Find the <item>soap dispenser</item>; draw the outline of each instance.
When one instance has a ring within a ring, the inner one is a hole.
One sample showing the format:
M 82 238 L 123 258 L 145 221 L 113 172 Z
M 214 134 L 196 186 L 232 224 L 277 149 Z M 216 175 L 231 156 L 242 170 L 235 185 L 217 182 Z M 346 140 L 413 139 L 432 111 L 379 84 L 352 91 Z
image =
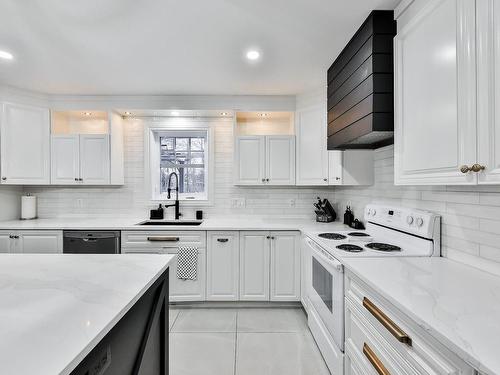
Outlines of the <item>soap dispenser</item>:
M 351 226 L 352 223 L 354 219 L 354 216 L 351 210 L 350 206 L 346 206 L 346 210 L 344 214 L 344 219 L 343 223 L 346 225 Z

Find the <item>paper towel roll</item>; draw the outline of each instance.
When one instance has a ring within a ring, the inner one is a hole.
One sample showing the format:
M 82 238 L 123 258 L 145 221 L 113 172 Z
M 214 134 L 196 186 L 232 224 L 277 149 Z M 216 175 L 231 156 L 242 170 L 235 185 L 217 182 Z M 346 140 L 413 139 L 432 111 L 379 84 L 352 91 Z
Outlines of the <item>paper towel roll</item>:
M 21 205 L 21 219 L 25 220 L 29 219 L 33 219 L 37 217 L 37 200 L 36 196 L 26 195 L 28 196 L 22 196 Z

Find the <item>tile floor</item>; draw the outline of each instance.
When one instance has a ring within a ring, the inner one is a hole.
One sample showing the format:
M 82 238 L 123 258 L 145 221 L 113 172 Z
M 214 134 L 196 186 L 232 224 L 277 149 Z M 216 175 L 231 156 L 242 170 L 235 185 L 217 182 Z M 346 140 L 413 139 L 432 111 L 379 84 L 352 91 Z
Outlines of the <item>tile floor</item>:
M 252 308 L 242 309 L 208 308 L 177 309 L 173 306 L 170 311 L 170 375 L 330 375 L 328 370 L 307 326 L 306 316 L 301 308 Z

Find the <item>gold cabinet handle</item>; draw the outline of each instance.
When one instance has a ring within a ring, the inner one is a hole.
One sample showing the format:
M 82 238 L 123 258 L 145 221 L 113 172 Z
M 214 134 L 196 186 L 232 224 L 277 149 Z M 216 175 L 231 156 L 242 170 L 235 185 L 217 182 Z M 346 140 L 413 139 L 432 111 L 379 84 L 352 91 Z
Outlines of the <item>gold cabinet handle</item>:
M 179 237 L 160 236 L 156 237 L 147 237 L 147 240 L 153 242 L 165 242 L 163 241 L 170 242 L 177 242 L 179 241 Z
M 363 299 L 363 306 L 384 326 L 398 341 L 412 347 L 412 341 L 410 337 L 396 324 L 372 302 L 365 296 Z
M 483 171 L 485 168 L 485 166 L 478 164 L 473 164 L 471 168 L 469 169 L 472 171 L 477 173 Z
M 464 174 L 465 174 L 472 170 L 471 168 L 466 165 L 462 165 L 460 168 L 460 171 Z
M 365 356 L 375 369 L 379 375 L 390 375 L 390 373 L 383 364 L 373 351 L 368 345 L 367 343 L 364 343 L 363 348 L 363 353 Z

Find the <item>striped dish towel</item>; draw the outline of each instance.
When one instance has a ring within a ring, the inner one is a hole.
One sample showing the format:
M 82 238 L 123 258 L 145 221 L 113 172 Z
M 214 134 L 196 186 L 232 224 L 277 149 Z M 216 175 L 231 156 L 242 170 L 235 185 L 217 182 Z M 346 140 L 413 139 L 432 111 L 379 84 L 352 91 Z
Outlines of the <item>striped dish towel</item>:
M 185 280 L 197 280 L 198 247 L 181 246 L 178 250 L 178 254 L 176 275 L 178 279 Z

